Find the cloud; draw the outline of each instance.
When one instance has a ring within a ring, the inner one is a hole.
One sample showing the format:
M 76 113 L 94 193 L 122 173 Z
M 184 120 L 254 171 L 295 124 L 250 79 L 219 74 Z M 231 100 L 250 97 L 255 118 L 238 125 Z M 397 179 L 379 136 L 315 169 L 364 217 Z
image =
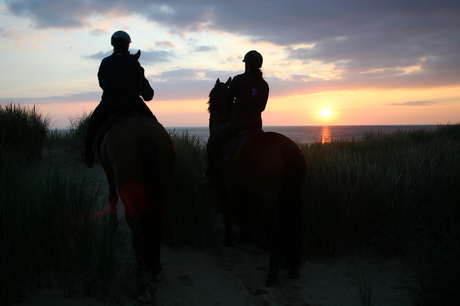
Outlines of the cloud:
M 200 45 L 202 46 L 198 46 L 194 48 L 194 51 L 197 52 L 207 52 L 219 50 L 218 49 L 216 46 L 210 46 Z
M 11 39 L 15 42 L 15 46 L 18 47 L 23 45 L 24 41 L 23 37 L 20 35 L 14 30 L 9 28 L 1 27 L 0 28 L 0 37 L 6 38 L 7 39 Z
M 109 32 L 105 29 L 99 28 L 94 28 L 96 29 L 92 29 L 89 33 L 94 36 L 100 36 L 105 35 Z
M 412 101 L 412 102 L 394 103 L 389 103 L 386 105 L 401 106 L 431 106 L 437 104 L 437 102 L 429 101 Z
M 0 36 L 4 37 L 5 38 L 9 38 L 16 39 L 17 37 L 17 36 L 14 32 L 9 29 L 4 27 L 0 27 Z
M 141 50 L 141 56 L 139 60 L 142 64 L 152 64 L 166 62 L 170 62 L 172 58 L 176 57 L 175 53 L 172 51 L 154 51 L 146 50 L 148 51 Z M 131 50 L 132 53 L 135 50 Z
M 156 43 L 155 41 L 155 46 L 160 47 L 168 48 L 173 49 L 175 47 L 173 43 L 169 41 L 157 41 Z
M 110 56 L 113 52 L 110 51 L 104 52 L 101 51 L 94 54 L 88 55 L 82 55 L 82 58 L 86 59 L 95 60 L 99 60 L 99 61 L 103 59 L 108 56 Z
M 92 1 L 80 0 L 67 1 L 57 0 L 5 0 L 8 9 L 14 14 L 29 17 L 37 28 L 80 28 L 90 25 L 90 17 L 100 15 L 127 14 L 144 16 L 153 23 L 158 24 L 174 33 L 184 36 L 189 33 L 204 31 L 225 32 L 240 36 L 252 42 L 266 42 L 285 47 L 287 61 L 300 61 L 304 64 L 315 62 L 331 65 L 341 72 L 336 79 L 327 81 L 330 87 L 342 87 L 356 82 L 362 86 L 386 88 L 392 85 L 396 88 L 448 86 L 460 83 L 460 20 L 458 16 L 460 1 L 442 0 L 438 1 L 400 0 L 375 1 L 357 0 L 333 0 L 311 1 L 289 0 L 284 1 L 270 0 L 264 2 L 243 0 L 225 1 L 189 1 L 175 0 L 165 1 L 121 0 L 116 2 L 105 0 Z M 146 51 L 141 60 L 147 63 L 168 62 L 175 57 L 175 53 L 163 51 Z M 207 52 L 217 50 L 216 46 L 202 45 L 195 48 L 195 52 Z M 159 47 L 173 48 L 173 44 L 169 42 L 156 42 Z M 97 53 L 84 58 L 100 59 L 104 54 Z M 102 32 L 97 29 L 93 29 L 93 36 Z M 322 85 L 325 81 L 313 81 Z
M 90 102 L 99 101 L 101 96 L 101 91 L 90 91 L 92 92 L 87 92 L 72 94 L 68 94 L 56 96 L 41 97 L 35 98 L 0 98 L 0 103 L 3 104 L 13 103 L 26 104 L 39 104 L 62 103 L 71 103 Z
M 141 50 L 141 58 L 138 60 L 143 64 L 152 64 L 164 62 L 169 62 L 171 58 L 175 57 L 174 52 L 162 51 L 145 51 Z M 106 57 L 111 55 L 114 52 L 110 51 L 103 52 L 101 51 L 94 54 L 86 55 L 82 55 L 82 58 L 87 59 L 94 60 L 98 60 L 100 61 Z M 131 54 L 132 53 L 138 52 L 134 50 L 130 50 Z
M 49 1 L 45 0 L 30 1 L 24 0 L 5 0 L 6 5 L 11 12 L 17 15 L 29 17 L 34 23 L 35 27 L 40 28 L 76 28 L 83 27 L 86 23 L 87 19 L 92 11 L 92 7 L 84 5 L 84 1 L 63 1 L 53 0 Z

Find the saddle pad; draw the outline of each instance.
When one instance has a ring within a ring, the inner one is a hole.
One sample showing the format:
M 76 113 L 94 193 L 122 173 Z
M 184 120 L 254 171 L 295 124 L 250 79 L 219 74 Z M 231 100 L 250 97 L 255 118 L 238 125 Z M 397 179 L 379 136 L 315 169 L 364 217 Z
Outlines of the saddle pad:
M 232 163 L 233 155 L 238 146 L 246 139 L 254 134 L 263 133 L 263 131 L 256 131 L 254 132 L 250 132 L 246 134 L 239 136 L 233 137 L 231 138 L 225 143 L 220 152 L 220 161 L 223 163 L 228 164 Z
M 93 152 L 95 152 L 98 146 L 102 140 L 104 136 L 110 129 L 112 127 L 117 123 L 122 120 L 133 117 L 137 117 L 142 116 L 138 113 L 136 112 L 133 112 L 129 113 L 117 115 L 116 115 L 109 117 L 109 120 L 104 123 L 99 129 L 96 134 L 95 141 L 94 139 L 93 146 Z

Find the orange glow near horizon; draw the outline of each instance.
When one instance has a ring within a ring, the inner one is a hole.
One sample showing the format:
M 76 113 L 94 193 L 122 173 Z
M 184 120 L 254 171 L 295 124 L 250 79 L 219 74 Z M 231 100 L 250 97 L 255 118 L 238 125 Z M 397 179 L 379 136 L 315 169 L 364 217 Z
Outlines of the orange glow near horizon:
M 263 115 L 265 125 L 400 125 L 423 124 L 456 124 L 460 122 L 458 102 L 460 101 L 460 86 L 431 89 L 397 90 L 373 90 L 335 91 L 285 97 L 271 98 Z M 429 102 L 417 104 L 412 102 Z M 323 110 L 329 108 L 329 113 Z
M 370 91 L 355 91 L 327 92 L 305 95 L 295 95 L 283 97 L 271 97 L 263 114 L 263 125 L 268 126 L 348 125 L 399 125 L 422 124 L 458 124 L 460 120 L 458 104 L 460 97 L 460 86 L 447 88 L 415 90 Z M 207 96 L 203 94 L 203 99 L 170 101 L 156 100 L 151 101 L 146 104 L 165 127 L 182 127 L 207 126 L 209 117 L 207 110 Z M 36 104 L 37 110 L 45 117 L 50 119 L 52 128 L 66 128 L 70 127 L 71 120 L 77 119 L 92 112 L 99 102 L 93 102 Z M 419 101 L 427 103 L 406 103 Z

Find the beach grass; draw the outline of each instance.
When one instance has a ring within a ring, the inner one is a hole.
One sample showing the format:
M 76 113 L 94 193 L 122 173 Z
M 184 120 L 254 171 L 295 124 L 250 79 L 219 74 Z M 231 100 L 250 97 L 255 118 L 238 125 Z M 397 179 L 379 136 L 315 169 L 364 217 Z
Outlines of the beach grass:
M 364 306 L 371 306 L 375 305 L 376 300 L 375 291 L 374 289 L 375 285 L 371 273 L 368 271 L 360 271 L 356 273 L 357 291 L 357 298 L 359 302 L 359 305 Z
M 458 183 L 460 176 L 460 139 L 457 126 L 439 126 L 435 131 L 399 131 L 389 134 L 368 134 L 363 140 L 341 141 L 334 141 L 330 143 L 316 143 L 302 146 L 308 162 L 308 170 L 305 194 L 304 216 L 306 220 L 306 249 L 312 251 L 320 251 L 326 255 L 340 254 L 356 246 L 365 245 L 375 247 L 387 255 L 400 252 L 407 243 L 431 230 L 437 230 L 443 227 L 447 216 L 453 213 L 459 217 L 457 203 L 460 196 L 460 189 Z
M 94 217 L 94 212 L 101 208 L 99 198 L 100 190 L 92 179 L 76 176 L 72 173 L 63 173 L 57 170 L 43 173 L 28 173 L 27 166 L 19 165 L 9 156 L 2 161 L 0 168 L 0 186 L 1 201 L 0 214 L 2 221 L 1 281 L 2 305 L 19 301 L 35 289 L 46 288 L 53 279 L 59 279 L 66 294 L 70 296 L 76 292 L 88 295 L 97 295 L 101 292 L 110 292 L 112 297 L 117 292 L 112 282 L 120 272 L 119 261 L 116 257 L 119 253 L 119 238 L 110 234 L 110 228 L 106 219 Z
M 437 272 L 446 269 L 452 273 L 451 283 L 459 284 L 460 267 L 451 258 L 458 258 L 459 236 L 458 232 L 460 188 L 460 125 L 439 125 L 435 130 L 397 131 L 389 134 L 375 133 L 356 140 L 340 140 L 324 143 L 300 144 L 307 159 L 308 170 L 304 191 L 303 217 L 304 223 L 303 243 L 305 255 L 338 256 L 361 247 L 376 249 L 386 256 L 418 254 L 416 262 L 420 268 L 429 264 L 431 269 L 419 269 L 421 287 L 420 296 L 433 299 L 433 282 L 442 287 L 443 281 Z M 1 245 L 0 303 L 4 305 L 26 298 L 31 290 L 48 286 L 54 280 L 59 280 L 69 295 L 75 292 L 120 301 L 133 276 L 133 258 L 121 258 L 120 254 L 132 256 L 128 237 L 121 232 L 113 233 L 105 218 L 93 218 L 93 213 L 104 206 L 107 184 L 77 170 L 78 164 L 67 168 L 56 162 L 48 163 L 42 171 L 38 162 L 43 151 L 56 149 L 73 162 L 79 159 L 89 114 L 77 118 L 69 131 L 64 134 L 49 130 L 49 119 L 40 115 L 35 107 L 27 108 L 12 104 L 1 107 L 0 120 L 2 135 L 0 145 L 0 216 L 2 220 Z M 198 189 L 196 182 L 206 169 L 205 144 L 195 136 L 171 132 L 177 150 L 175 176 L 171 187 L 165 226 L 165 243 L 178 248 L 185 246 L 204 248 L 217 244 L 222 231 L 217 222 L 219 218 L 216 194 Z M 365 277 L 359 287 L 363 289 L 362 297 L 372 297 Z M 424 250 L 436 250 L 435 254 Z M 17 137 L 18 130 L 24 131 Z
M 2 150 L 12 152 L 19 158 L 25 159 L 27 161 L 31 161 L 39 159 L 41 155 L 41 150 L 47 138 L 47 133 L 50 123 L 50 118 L 43 116 L 35 106 L 31 107 L 24 107 L 18 104 L 12 104 L 0 105 L 0 138 Z
M 186 132 L 180 133 L 173 131 L 171 135 L 176 148 L 176 157 L 175 172 L 173 182 L 170 193 L 166 217 L 165 236 L 165 242 L 172 246 L 182 246 L 186 245 L 191 247 L 200 248 L 212 246 L 216 243 L 219 233 L 215 220 L 216 216 L 215 212 L 218 203 L 215 198 L 215 194 L 198 188 L 197 182 L 201 175 L 205 173 L 206 169 L 205 148 L 201 140 L 197 136 L 190 135 Z
M 126 280 L 131 279 L 134 269 L 129 260 L 120 259 L 120 250 L 130 243 L 125 238 L 113 234 L 105 216 L 97 218 L 94 213 L 101 209 L 105 202 L 100 200 L 102 186 L 95 177 L 81 175 L 72 168 L 64 166 L 68 159 L 63 162 L 48 162 L 40 166 L 39 161 L 43 151 L 53 145 L 55 149 L 61 150 L 68 140 L 64 140 L 68 135 L 43 132 L 43 127 L 48 126 L 48 121 L 37 114 L 35 108 L 28 109 L 16 106 L 7 106 L 8 112 L 0 112 L 0 121 L 17 126 L 27 124 L 32 126 L 21 126 L 21 131 L 27 131 L 29 138 L 20 136 L 11 141 L 18 132 L 14 129 L 3 129 L 0 145 L 0 213 L 1 223 L 0 246 L 0 305 L 8 305 L 26 299 L 35 290 L 50 287 L 53 281 L 58 280 L 66 295 L 81 294 L 121 300 L 125 291 Z M 29 145 L 34 147 L 34 154 L 18 152 Z

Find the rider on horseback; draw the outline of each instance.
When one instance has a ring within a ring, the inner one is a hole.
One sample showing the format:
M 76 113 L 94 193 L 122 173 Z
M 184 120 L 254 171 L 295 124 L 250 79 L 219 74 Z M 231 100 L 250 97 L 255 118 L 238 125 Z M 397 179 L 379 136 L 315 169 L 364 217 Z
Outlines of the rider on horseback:
M 210 137 L 207 143 L 207 147 L 208 169 L 205 175 L 199 180 L 198 184 L 204 187 L 213 188 L 217 188 L 220 184 L 220 176 L 218 162 L 220 150 L 227 140 L 241 132 L 247 130 L 260 130 L 262 127 L 262 119 L 261 114 L 264 110 L 268 99 L 269 91 L 269 87 L 267 83 L 263 78 L 261 68 L 263 61 L 262 55 L 258 52 L 254 50 L 247 52 L 243 60 L 245 63 L 245 72 L 234 77 L 230 85 L 225 101 L 226 116 L 224 118 L 229 120 L 217 129 Z
M 116 31 L 111 38 L 111 44 L 113 47 L 113 54 L 103 59 L 99 67 L 98 76 L 99 84 L 103 91 L 102 97 L 100 102 L 93 112 L 89 120 L 86 134 L 85 147 L 83 155 L 87 166 L 91 168 L 94 162 L 93 143 L 97 132 L 104 122 L 108 120 L 111 110 L 117 105 L 124 103 L 128 103 L 132 105 L 135 111 L 144 116 L 156 119 L 151 111 L 144 102 L 152 100 L 154 92 L 144 74 L 144 70 L 136 58 L 130 55 L 129 50 L 129 44 L 132 42 L 130 37 L 125 31 Z

